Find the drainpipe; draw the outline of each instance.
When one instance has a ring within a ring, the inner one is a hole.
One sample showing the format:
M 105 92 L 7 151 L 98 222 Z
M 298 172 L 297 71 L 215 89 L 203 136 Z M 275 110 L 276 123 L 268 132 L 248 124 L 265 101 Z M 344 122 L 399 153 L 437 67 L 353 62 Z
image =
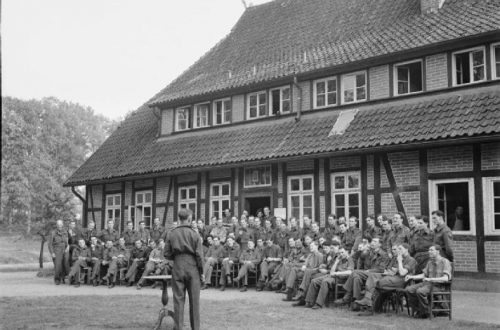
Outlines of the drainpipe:
M 301 101 L 302 97 L 302 88 L 298 83 L 297 77 L 298 76 L 294 75 L 293 80 L 293 84 L 298 90 L 299 91 L 297 99 L 298 99 L 298 108 L 297 113 L 295 117 L 295 121 L 299 121 L 301 117 L 302 105 Z

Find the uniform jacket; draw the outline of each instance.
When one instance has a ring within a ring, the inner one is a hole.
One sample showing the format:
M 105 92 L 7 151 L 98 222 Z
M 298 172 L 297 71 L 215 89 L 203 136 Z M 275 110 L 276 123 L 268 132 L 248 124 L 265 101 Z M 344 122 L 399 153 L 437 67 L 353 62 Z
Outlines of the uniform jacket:
M 285 250 L 286 247 L 288 242 L 288 233 L 287 231 L 277 230 L 275 233 L 273 241 L 278 245 L 280 246 L 282 250 Z
M 381 237 L 382 231 L 380 227 L 374 226 L 372 228 L 368 228 L 363 232 L 363 236 L 367 238 L 372 238 Z
M 69 245 L 76 245 L 78 244 L 78 240 L 82 237 L 82 233 L 81 229 L 77 228 L 73 228 L 75 229 L 68 229 L 68 241 Z
M 252 230 L 248 228 L 240 227 L 236 233 L 236 240 L 240 245 L 241 246 L 246 246 L 246 244 L 250 241 L 254 241 L 253 232 Z
M 434 260 L 430 258 L 427 264 L 423 271 L 424 275 L 429 278 L 437 278 L 442 276 L 447 275 L 450 281 L 452 278 L 452 268 L 450 262 L 444 257 L 439 256 Z
M 165 257 L 169 260 L 174 260 L 174 269 L 179 266 L 175 261 L 177 256 L 186 255 L 190 255 L 194 258 L 199 274 L 203 274 L 203 259 L 202 240 L 198 233 L 197 233 L 188 225 L 183 225 L 181 224 L 170 232 L 167 238 L 165 249 Z
M 91 237 L 94 236 L 97 238 L 100 236 L 98 232 L 95 228 L 91 230 L 89 228 L 85 228 L 84 230 L 83 228 L 81 235 L 84 240 L 85 240 L 86 244 L 90 246 Z
M 434 230 L 434 243 L 440 246 L 442 250 L 442 255 L 450 261 L 453 262 L 454 258 L 453 253 L 453 238 L 451 229 L 444 224 L 437 226 Z
M 218 227 L 216 226 L 211 230 L 210 235 L 213 237 L 218 237 L 221 242 L 225 242 L 227 234 L 227 231 L 225 227 Z
M 280 247 L 278 245 L 274 244 L 270 246 L 267 246 L 264 250 L 263 259 L 268 258 L 282 258 L 282 251 Z
M 66 230 L 62 230 L 54 229 L 50 234 L 49 240 L 48 241 L 48 245 L 49 251 L 51 254 L 55 253 L 55 250 L 65 250 L 68 245 L 68 234 Z
M 296 227 L 292 227 L 288 232 L 289 239 L 290 238 L 294 238 L 294 240 L 301 239 L 302 237 L 302 233 L 300 229 Z
M 359 261 L 360 269 L 368 270 L 379 273 L 383 273 L 388 263 L 388 257 L 387 253 L 380 248 L 377 252 L 370 249 L 369 251 L 362 253 Z
M 228 258 L 235 263 L 237 264 L 240 253 L 240 247 L 238 243 L 234 242 L 232 247 L 231 248 L 228 244 L 224 245 L 223 254 L 223 258 Z
M 164 253 L 165 253 L 164 249 L 163 249 L 159 247 L 154 248 L 149 255 L 149 259 L 147 260 L 151 261 L 158 262 L 165 259 Z
M 251 249 L 247 249 L 243 251 L 242 251 L 239 258 L 239 261 L 242 265 L 245 261 L 249 261 L 256 265 L 261 262 L 261 256 L 259 252 L 254 249 L 250 250 Z
M 138 238 L 137 232 L 133 229 L 131 230 L 128 229 L 124 231 L 121 236 L 125 239 L 125 245 L 128 246 L 133 246 Z
M 134 246 L 131 251 L 130 254 L 131 259 L 146 259 L 147 249 L 143 246 L 140 247 L 142 248 L 138 248 Z
M 113 242 L 114 243 L 119 240 L 119 234 L 117 230 L 111 229 L 108 228 L 108 229 L 103 230 L 100 235 L 100 240 L 105 243 L 106 242 L 109 240 Z
M 429 247 L 433 244 L 434 240 L 434 236 L 433 232 L 426 228 L 422 230 L 417 230 L 415 231 L 410 243 L 410 253 L 413 257 L 417 253 L 428 253 Z
M 381 241 L 382 248 L 384 251 L 389 252 L 391 249 L 390 237 L 392 234 L 392 230 L 382 230 L 381 233 L 381 238 L 380 243 Z
M 82 248 L 79 246 L 78 246 L 74 248 L 72 252 L 72 258 L 73 262 L 77 261 L 79 258 L 80 257 L 84 257 L 87 262 L 91 260 L 91 253 L 90 248 L 86 247 Z
M 91 253 L 91 258 L 97 258 L 101 260 L 103 259 L 104 248 L 103 246 L 98 244 L 92 247 L 92 246 L 89 248 Z
M 211 245 L 208 249 L 206 256 L 205 254 L 205 259 L 212 258 L 217 259 L 219 262 L 223 257 L 223 249 L 224 249 L 223 245 L 220 245 L 216 247 L 215 245 Z
M 311 253 L 310 253 L 306 259 L 305 264 L 306 268 L 312 268 L 310 269 L 318 268 L 321 264 L 323 260 L 323 255 L 319 252 L 315 251 L 317 252 Z
M 157 226 L 159 227 L 153 227 L 150 232 L 150 237 L 153 241 L 158 242 L 159 239 L 162 238 L 165 231 L 165 229 L 161 226 Z
M 361 237 L 361 233 L 359 229 L 354 227 L 349 227 L 342 238 L 342 242 L 346 250 L 350 251 L 354 248 L 355 250 L 358 246 L 355 246 L 356 240 L 360 238 Z
M 151 238 L 150 233 L 148 229 L 142 229 L 144 230 L 138 229 L 137 232 L 137 239 L 139 239 L 144 243 L 148 243 L 149 239 Z
M 114 246 L 109 248 L 105 247 L 103 251 L 103 257 L 102 259 L 106 261 L 111 261 L 113 256 L 114 256 L 116 252 L 116 248 Z
M 118 246 L 117 246 L 113 255 L 115 257 L 122 258 L 127 261 L 128 261 L 130 257 L 130 253 L 128 249 L 126 247 Z M 121 255 L 123 255 L 123 257 L 118 257 Z
M 392 246 L 404 243 L 409 243 L 410 241 L 410 232 L 409 228 L 403 225 L 402 224 L 399 228 L 393 227 L 391 234 L 389 237 L 390 243 L 392 249 Z

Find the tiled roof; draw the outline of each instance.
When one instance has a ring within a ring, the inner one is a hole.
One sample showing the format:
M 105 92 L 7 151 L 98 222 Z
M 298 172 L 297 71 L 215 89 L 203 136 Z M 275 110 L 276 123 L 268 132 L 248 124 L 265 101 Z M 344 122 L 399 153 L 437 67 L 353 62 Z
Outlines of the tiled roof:
M 184 133 L 160 139 L 156 137 L 159 121 L 150 109 L 143 107 L 125 121 L 90 159 L 69 178 L 65 185 L 77 185 L 99 180 L 183 169 L 195 168 L 252 161 L 271 160 L 289 157 L 405 144 L 417 142 L 455 139 L 456 138 L 500 134 L 500 90 L 498 88 L 470 94 L 456 91 L 447 95 L 423 97 L 425 101 L 395 101 L 382 104 L 359 104 L 359 110 L 344 134 L 328 136 L 337 118 L 338 111 L 306 111 L 298 122 L 291 117 L 240 125 L 236 125 L 203 131 Z
M 415 49 L 456 39 L 500 30 L 500 0 L 446 0 L 443 7 L 435 14 L 420 14 L 420 0 L 276 0 L 269 3 L 247 9 L 228 36 L 221 41 L 176 79 L 151 99 L 150 104 L 154 105 L 217 92 L 228 91 L 234 88 L 249 86 L 277 79 L 357 62 L 376 57 Z

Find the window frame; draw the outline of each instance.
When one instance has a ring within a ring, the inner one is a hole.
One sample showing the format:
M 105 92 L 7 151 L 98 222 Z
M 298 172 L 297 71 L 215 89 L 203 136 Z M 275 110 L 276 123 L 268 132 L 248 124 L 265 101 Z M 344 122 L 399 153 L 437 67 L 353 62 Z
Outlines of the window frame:
M 175 109 L 175 117 L 174 115 L 175 121 L 175 131 L 185 131 L 191 129 L 191 125 L 190 121 L 191 117 L 191 113 L 192 107 L 190 106 L 185 106 L 183 107 L 179 107 Z M 185 119 L 186 121 L 186 128 L 182 129 L 179 128 L 179 114 L 180 110 L 187 110 L 187 119 Z
M 338 88 L 339 80 L 337 76 L 331 76 L 329 77 L 323 78 L 321 79 L 313 80 L 313 109 L 322 109 L 324 108 L 338 106 L 339 101 L 338 94 Z M 317 83 L 325 83 L 325 105 L 321 106 L 317 106 Z M 333 80 L 334 80 L 336 85 L 335 92 L 331 92 L 336 94 L 336 100 L 335 104 L 328 104 L 328 94 L 329 94 L 327 90 L 328 82 L 328 81 Z
M 214 202 L 218 202 L 219 206 L 219 207 L 217 218 L 222 220 L 224 208 L 223 207 L 223 202 L 226 201 L 228 202 L 228 208 L 232 208 L 230 207 L 231 201 L 231 182 L 229 181 L 223 181 L 219 182 L 214 182 L 210 184 L 210 204 L 209 208 L 210 212 L 210 218 L 214 216 L 213 203 Z M 218 196 L 214 196 L 213 193 L 213 187 L 218 185 L 220 194 Z M 229 186 L 228 193 L 227 195 L 223 195 L 222 192 L 222 186 L 226 186 L 227 185 Z
M 491 78 L 492 80 L 496 80 L 500 79 L 500 72 L 498 76 L 496 70 L 495 47 L 498 47 L 500 50 L 500 42 L 495 42 L 497 43 L 493 43 L 490 45 L 490 49 L 491 69 Z
M 141 221 L 145 221 L 146 228 L 151 228 L 153 223 L 153 190 L 139 190 L 135 191 L 134 198 L 134 203 L 133 207 L 134 211 L 134 228 L 138 228 L 139 222 Z M 147 220 L 145 220 L 144 211 L 148 207 L 150 211 L 149 220 L 149 226 Z M 151 202 L 146 202 L 146 194 L 151 194 Z M 143 201 L 138 203 L 138 196 L 143 194 Z M 138 216 L 137 212 L 140 207 L 142 209 L 140 219 Z M 129 219 L 130 221 L 131 213 L 129 209 Z
M 117 193 L 119 194 L 106 194 L 105 201 L 105 227 L 107 227 L 107 224 L 109 220 L 113 220 L 116 226 L 117 223 L 118 225 L 118 230 L 121 230 L 121 221 L 123 216 L 122 207 L 122 197 L 121 193 Z M 120 197 L 120 204 L 116 205 L 114 202 L 116 197 Z M 108 205 L 108 199 L 109 197 L 113 198 L 113 205 Z M 108 213 L 109 210 L 112 210 L 113 214 L 113 218 L 111 219 L 109 218 Z M 116 219 L 116 216 L 115 211 L 118 210 L 120 215 L 118 219 Z
M 287 85 L 279 87 L 269 89 L 268 106 L 269 111 L 268 112 L 269 116 L 273 116 L 276 115 L 273 111 L 273 99 L 272 92 L 278 90 L 280 91 L 280 103 L 279 110 L 280 114 L 288 114 L 292 112 L 292 89 L 290 85 Z M 289 103 L 289 110 L 287 111 L 283 111 L 283 90 L 285 90 L 286 89 L 290 90 L 289 91 L 289 98 L 287 99 Z
M 452 52 L 451 56 L 452 62 L 452 87 L 474 84 L 483 82 L 487 80 L 487 67 L 486 54 L 486 50 L 485 46 L 480 46 Z M 471 81 L 467 83 L 457 84 L 456 61 L 456 55 L 464 53 L 469 53 L 469 78 Z M 473 69 L 474 69 L 472 56 L 473 52 L 480 50 L 484 53 L 483 54 L 484 78 L 482 80 L 474 81 L 472 80 L 473 76 Z
M 181 206 L 182 204 L 186 204 L 188 209 L 189 209 L 189 205 L 190 203 L 194 203 L 195 207 L 195 209 L 193 213 L 193 220 L 197 219 L 198 205 L 198 194 L 197 185 L 184 185 L 178 187 L 178 209 L 182 208 Z M 195 191 L 195 197 L 190 199 L 189 195 L 189 191 L 192 189 L 196 190 Z M 186 194 L 187 198 L 182 200 L 181 195 L 181 190 L 186 190 Z
M 362 70 L 350 73 L 341 75 L 341 104 L 351 104 L 355 103 L 366 102 L 368 99 L 368 83 L 367 70 Z M 355 76 L 355 80 L 357 80 L 356 77 L 361 74 L 364 74 L 365 82 L 364 86 L 365 92 L 365 98 L 360 100 L 357 100 L 357 89 L 358 89 L 357 85 L 355 85 L 354 90 L 354 97 L 353 101 L 347 102 L 345 100 L 345 80 L 346 78 L 351 76 Z
M 271 165 L 258 165 L 254 166 L 250 166 L 244 167 L 243 176 L 244 176 L 243 179 L 244 188 L 251 188 L 268 187 L 272 185 L 272 169 Z M 247 170 L 260 168 L 264 167 L 265 167 L 269 169 L 269 184 L 265 184 L 249 185 L 246 184 L 246 176 Z
M 345 210 L 344 215 L 347 220 L 349 219 L 349 211 L 350 207 L 349 200 L 349 194 L 358 194 L 358 207 L 359 211 L 358 222 L 358 228 L 361 228 L 362 222 L 361 220 L 363 212 L 362 207 L 362 194 L 361 187 L 362 185 L 361 178 L 362 180 L 361 171 L 347 171 L 345 172 L 334 172 L 330 173 L 331 195 L 331 203 L 332 213 L 336 213 L 339 218 L 341 216 L 336 212 L 337 208 L 335 197 L 337 195 L 344 195 L 344 200 L 345 202 L 343 206 Z M 341 176 L 345 177 L 345 183 L 348 184 L 348 177 L 353 175 L 357 175 L 359 184 L 357 188 L 351 188 L 345 187 L 341 189 L 335 189 L 335 178 Z
M 469 230 L 460 231 L 456 231 L 452 230 L 452 233 L 458 235 L 476 235 L 475 201 L 474 186 L 474 179 L 470 177 L 464 178 L 442 179 L 430 180 L 428 181 L 429 205 L 429 220 L 432 216 L 432 211 L 439 209 L 438 192 L 438 184 L 455 183 L 468 183 L 468 192 L 469 196 L 468 200 L 469 204 Z M 434 229 L 434 224 L 430 220 L 430 228 Z M 446 214 L 446 210 L 440 210 L 442 211 Z
M 229 124 L 232 122 L 232 109 L 233 107 L 232 100 L 230 97 L 228 98 L 217 99 L 212 102 L 212 124 L 213 126 L 217 126 Z M 217 123 L 217 108 L 216 104 L 217 102 L 221 102 L 222 106 L 222 114 L 221 119 L 222 117 L 222 121 L 221 123 Z M 225 115 L 227 111 L 226 107 L 225 106 L 225 102 L 229 102 L 230 106 L 229 113 L 230 111 L 230 117 L 229 121 L 225 121 Z
M 424 92 L 424 66 L 423 59 L 416 59 L 414 60 L 413 60 L 397 63 L 393 65 L 393 95 L 396 96 L 400 96 L 416 94 Z M 410 76 L 409 74 L 408 85 L 409 83 L 408 93 L 404 93 L 400 94 L 398 91 L 398 85 L 399 81 L 398 76 L 398 67 L 410 64 L 414 64 L 412 63 L 420 63 L 421 69 L 421 79 L 422 89 L 419 91 L 411 92 L 410 89 Z
M 314 222 L 315 216 L 315 197 L 314 174 L 303 174 L 301 175 L 289 175 L 287 179 L 287 203 L 287 211 L 291 218 L 292 216 L 292 197 L 299 196 L 300 205 L 299 208 L 299 218 L 300 228 L 303 228 L 303 218 L 304 214 L 307 214 Z M 304 196 L 308 196 L 311 195 L 311 215 L 304 212 Z M 299 188 L 300 186 L 300 191 L 292 191 L 291 186 L 291 180 L 299 179 L 300 183 Z M 303 190 L 303 179 L 311 179 L 311 190 Z
M 201 103 L 196 104 L 192 107 L 193 111 L 193 129 L 203 128 L 211 126 L 210 125 L 210 102 L 205 102 Z M 200 106 L 206 106 L 206 110 L 207 112 L 205 117 L 206 119 L 206 125 L 204 126 L 198 126 L 197 122 L 198 116 L 198 111 Z
M 485 227 L 484 229 L 485 235 L 491 236 L 495 235 L 496 236 L 500 235 L 500 229 L 495 229 L 494 208 L 494 199 L 493 182 L 500 182 L 500 176 L 495 177 L 482 177 L 483 201 L 484 219 Z
M 269 111 L 268 110 L 269 105 L 268 92 L 265 90 L 261 90 L 261 91 L 249 93 L 246 96 L 246 119 L 249 120 L 254 120 L 265 117 L 267 116 Z M 250 100 L 253 95 L 257 95 L 257 106 L 256 104 L 257 113 L 256 111 L 257 116 L 255 117 L 251 117 L 250 114 Z M 260 95 L 263 94 L 266 98 L 266 102 L 265 104 L 260 104 L 259 101 L 259 95 Z M 263 105 L 264 105 L 265 109 L 265 111 L 263 115 L 259 115 L 259 107 Z

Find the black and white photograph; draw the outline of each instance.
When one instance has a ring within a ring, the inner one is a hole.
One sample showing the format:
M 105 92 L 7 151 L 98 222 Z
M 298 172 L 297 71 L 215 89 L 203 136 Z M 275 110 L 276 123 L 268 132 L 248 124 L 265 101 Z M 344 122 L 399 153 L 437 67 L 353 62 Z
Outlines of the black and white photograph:
M 374 329 L 500 329 L 500 0 L 5 0 L 0 3 L 1 92 L 0 329 L 247 330 Z

